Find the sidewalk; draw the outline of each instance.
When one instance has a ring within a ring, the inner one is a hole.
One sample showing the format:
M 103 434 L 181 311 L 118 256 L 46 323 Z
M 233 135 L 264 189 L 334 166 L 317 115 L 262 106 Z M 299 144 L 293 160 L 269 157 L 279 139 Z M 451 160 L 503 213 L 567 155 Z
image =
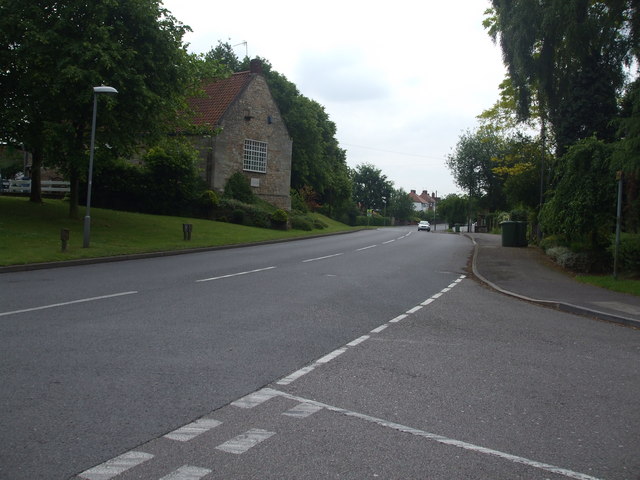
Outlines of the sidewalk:
M 556 266 L 537 247 L 502 247 L 501 235 L 478 233 L 465 233 L 475 244 L 473 259 L 473 274 L 483 282 L 500 292 L 526 300 L 556 308 L 565 311 L 623 324 L 640 327 L 640 297 L 616 292 L 580 283 Z

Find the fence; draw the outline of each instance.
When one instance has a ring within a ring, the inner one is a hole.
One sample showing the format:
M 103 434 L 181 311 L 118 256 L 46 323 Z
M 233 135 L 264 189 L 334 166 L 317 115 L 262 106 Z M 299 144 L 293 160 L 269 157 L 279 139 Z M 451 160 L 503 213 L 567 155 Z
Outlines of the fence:
M 29 194 L 31 191 L 31 180 L 3 180 L 0 184 L 0 193 L 16 193 Z M 70 182 L 66 181 L 61 181 L 43 180 L 41 183 L 41 193 L 53 195 L 63 195 L 66 193 L 70 192 Z

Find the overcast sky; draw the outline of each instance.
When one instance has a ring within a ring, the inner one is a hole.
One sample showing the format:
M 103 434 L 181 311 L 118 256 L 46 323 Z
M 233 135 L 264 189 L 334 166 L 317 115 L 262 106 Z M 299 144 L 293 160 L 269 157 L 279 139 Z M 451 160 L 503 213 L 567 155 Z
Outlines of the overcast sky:
M 337 127 L 337 138 L 341 147 L 347 150 L 347 162 L 350 167 L 369 162 L 380 169 L 399 189 L 435 192 L 440 196 L 459 191 L 445 163 L 446 157 L 454 148 L 461 133 L 477 126 L 476 116 L 494 104 L 498 97 L 498 86 L 505 74 L 499 47 L 493 43 L 482 27 L 483 13 L 490 5 L 488 0 L 417 1 L 413 0 L 377 1 L 328 0 L 312 3 L 284 0 L 245 0 L 241 2 L 204 2 L 200 0 L 164 0 L 164 5 L 176 18 L 194 30 L 185 39 L 192 53 L 205 53 L 222 41 L 231 44 L 239 58 L 259 56 L 268 60 L 274 69 L 296 85 L 303 95 L 321 104 Z

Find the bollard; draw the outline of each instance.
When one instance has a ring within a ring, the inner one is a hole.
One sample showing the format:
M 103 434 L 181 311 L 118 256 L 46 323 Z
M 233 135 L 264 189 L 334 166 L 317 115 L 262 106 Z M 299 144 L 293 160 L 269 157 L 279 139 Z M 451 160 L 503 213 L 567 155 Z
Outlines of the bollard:
M 61 243 L 61 251 L 64 252 L 66 251 L 69 239 L 70 233 L 68 229 L 61 229 L 60 235 Z
M 192 224 L 183 224 L 183 236 L 185 241 L 190 240 L 191 240 L 192 226 Z

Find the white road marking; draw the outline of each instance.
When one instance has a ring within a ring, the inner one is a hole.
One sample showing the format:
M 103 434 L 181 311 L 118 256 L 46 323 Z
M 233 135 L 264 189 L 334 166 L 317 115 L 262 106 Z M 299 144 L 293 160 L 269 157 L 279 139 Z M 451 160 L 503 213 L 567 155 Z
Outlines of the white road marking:
M 174 431 L 164 435 L 164 437 L 173 440 L 184 442 L 188 441 L 207 431 L 220 425 L 222 422 L 213 419 L 203 418 L 204 419 L 199 419 Z
M 89 302 L 94 301 L 128 295 L 137 294 L 137 291 L 128 291 L 130 292 L 125 292 L 82 299 L 59 303 L 36 307 L 0 313 L 0 316 L 4 316 L 35 311 L 58 307 L 81 303 Z
M 434 294 L 431 298 L 434 299 L 436 299 L 442 296 L 442 293 L 441 292 L 439 293 Z
M 430 298 L 426 300 L 419 305 L 426 306 L 433 302 L 436 299 Z
M 355 250 L 357 251 L 361 251 L 377 247 L 377 245 L 369 245 L 371 246 L 363 247 Z
M 269 393 L 266 388 L 262 390 L 252 393 L 242 398 L 231 403 L 231 405 L 241 408 L 249 409 L 254 407 L 268 400 L 275 395 Z M 273 392 L 277 392 L 274 389 Z
M 396 323 L 408 317 L 408 315 L 406 314 L 402 314 L 389 321 L 389 323 Z
M 388 326 L 388 324 L 384 324 L 372 330 L 371 329 L 371 333 L 379 333 L 386 329 Z
M 357 345 L 365 341 L 371 337 L 367 335 L 364 335 L 346 344 L 351 347 L 352 347 Z
M 415 313 L 424 307 L 421 305 L 417 305 L 419 306 L 416 306 L 406 312 L 407 314 L 411 314 Z
M 283 413 L 285 415 L 297 418 L 305 418 L 319 411 L 323 408 L 314 404 L 303 402 Z
M 334 254 L 320 257 L 303 260 L 302 263 L 312 262 L 315 261 L 327 259 L 343 255 L 343 253 L 336 253 L 338 254 Z
M 108 480 L 136 466 L 149 460 L 154 457 L 152 454 L 134 451 L 130 451 L 119 456 L 107 461 L 80 474 L 79 477 L 88 480 Z
M 497 457 L 510 462 L 524 465 L 541 470 L 579 480 L 601 480 L 595 477 L 567 469 L 488 448 L 476 445 L 400 424 L 357 412 L 315 401 L 307 399 L 294 395 L 270 389 L 264 389 L 269 391 L 272 396 L 279 395 L 285 398 L 312 405 L 334 412 L 405 433 L 437 442 L 446 445 L 452 446 L 485 455 Z
M 248 274 L 261 272 L 277 268 L 274 266 L 269 267 L 247 271 L 215 277 L 208 278 L 204 279 L 196 280 L 196 282 L 205 282 L 217 280 L 227 278 L 239 276 Z
M 181 467 L 177 470 L 168 475 L 161 478 L 160 480 L 198 480 L 212 472 L 211 470 L 204 468 L 197 467 L 185 465 Z
M 317 362 L 314 363 L 321 364 L 325 364 L 332 360 L 336 358 L 347 350 L 346 348 L 339 348 L 341 349 L 337 349 L 330 353 L 315 361 Z
M 251 429 L 245 433 L 216 447 L 216 449 L 230 453 L 236 454 L 240 454 L 244 453 L 251 448 L 266 440 L 276 433 L 260 429 Z
M 387 244 L 395 242 L 395 239 L 394 239 L 387 241 L 383 242 L 383 244 Z
M 312 364 L 302 368 L 279 380 L 276 383 L 280 385 L 287 385 L 291 383 L 301 377 L 312 371 L 316 368 L 316 364 Z

